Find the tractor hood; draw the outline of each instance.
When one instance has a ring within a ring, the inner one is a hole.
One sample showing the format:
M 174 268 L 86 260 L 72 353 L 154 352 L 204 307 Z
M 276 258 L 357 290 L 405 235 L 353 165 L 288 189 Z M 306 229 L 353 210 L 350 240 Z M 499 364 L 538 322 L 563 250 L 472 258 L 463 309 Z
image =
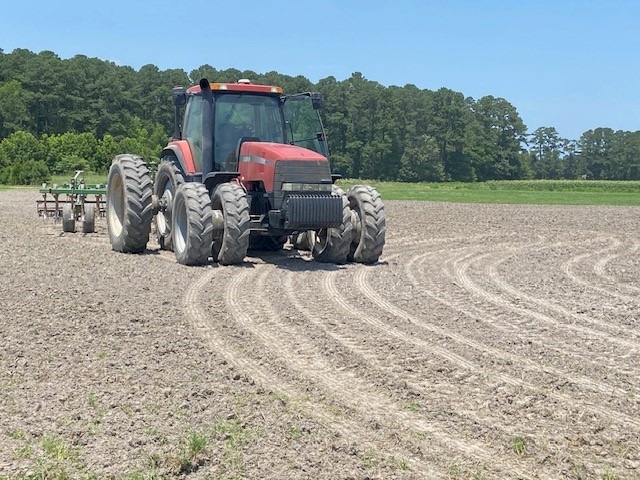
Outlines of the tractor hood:
M 262 142 L 246 142 L 241 145 L 238 169 L 240 173 L 242 183 L 253 182 L 263 182 L 266 192 L 273 192 L 275 177 L 283 175 L 304 178 L 308 181 L 320 183 L 331 183 L 331 176 L 328 159 L 324 156 L 311 150 L 296 146 L 285 144 Z M 284 181 L 296 181 L 293 177 Z M 278 175 L 277 172 L 283 172 Z
M 253 156 L 273 161 L 284 160 L 317 161 L 327 161 L 327 158 L 320 154 L 302 147 L 286 144 L 263 142 L 247 142 L 242 145 L 240 156 L 240 162 L 247 161 L 242 159 L 243 156 Z

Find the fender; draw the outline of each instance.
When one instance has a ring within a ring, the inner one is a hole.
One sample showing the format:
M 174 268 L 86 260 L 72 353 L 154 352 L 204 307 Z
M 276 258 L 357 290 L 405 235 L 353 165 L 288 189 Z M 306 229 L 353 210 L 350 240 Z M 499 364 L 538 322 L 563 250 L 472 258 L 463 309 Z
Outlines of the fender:
M 184 174 L 189 175 L 194 175 L 196 172 L 195 164 L 192 155 L 189 144 L 186 140 L 171 141 L 162 151 L 161 158 L 165 156 L 172 155 L 176 157 Z

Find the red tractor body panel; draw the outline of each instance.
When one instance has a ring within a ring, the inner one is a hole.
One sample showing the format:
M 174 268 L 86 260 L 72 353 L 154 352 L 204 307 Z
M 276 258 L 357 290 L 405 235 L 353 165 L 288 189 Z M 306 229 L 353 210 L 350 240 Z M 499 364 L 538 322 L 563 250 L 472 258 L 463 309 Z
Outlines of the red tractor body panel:
M 276 166 L 277 162 L 285 160 L 289 161 L 310 162 L 316 164 L 321 162 L 328 163 L 327 158 L 311 150 L 296 146 L 285 144 L 262 142 L 246 142 L 242 144 L 239 160 L 240 180 L 244 185 L 255 182 L 262 182 L 265 188 L 266 192 L 273 192 Z
M 190 146 L 186 140 L 179 140 L 175 141 L 169 142 L 166 148 L 170 148 L 172 150 L 181 152 L 177 156 L 184 169 L 184 173 L 188 175 L 192 175 L 197 173 L 195 162 L 194 162 Z

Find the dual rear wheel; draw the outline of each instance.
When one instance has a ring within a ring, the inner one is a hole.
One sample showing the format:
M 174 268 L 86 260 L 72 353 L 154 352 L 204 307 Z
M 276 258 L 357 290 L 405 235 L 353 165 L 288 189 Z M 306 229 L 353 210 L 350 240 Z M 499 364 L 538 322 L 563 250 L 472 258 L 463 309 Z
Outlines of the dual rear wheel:
M 351 187 L 346 194 L 338 187 L 334 185 L 332 193 L 343 197 L 343 223 L 342 227 L 311 231 L 301 232 L 291 237 L 293 248 L 310 251 L 315 259 L 322 262 L 339 263 L 344 263 L 348 261 L 369 264 L 377 262 L 382 253 L 385 241 L 386 227 L 386 216 L 384 210 L 384 205 L 379 194 L 375 188 L 368 186 L 358 185 Z
M 246 255 L 249 241 L 249 209 L 245 193 L 240 185 L 233 183 L 220 184 L 210 199 L 206 186 L 196 182 L 185 183 L 179 169 L 171 162 L 162 162 L 156 174 L 156 184 L 152 183 L 149 171 L 141 157 L 126 154 L 116 156 L 111 165 L 107 187 L 107 223 L 110 240 L 113 250 L 124 253 L 139 253 L 145 250 L 149 239 L 154 210 L 153 199 L 154 191 L 158 202 L 164 205 L 156 213 L 156 229 L 160 246 L 164 249 L 173 249 L 178 262 L 187 265 L 201 265 L 207 263 L 210 256 L 222 265 L 241 263 Z
M 179 263 L 187 265 L 202 265 L 208 262 L 209 257 L 223 265 L 242 263 L 250 244 L 250 214 L 246 193 L 240 184 L 229 182 L 218 185 L 211 196 L 203 184 L 195 182 L 185 182 L 177 166 L 171 162 L 162 162 L 157 172 L 155 186 L 142 157 L 126 154 L 115 157 L 109 172 L 107 188 L 107 224 L 112 250 L 125 253 L 138 253 L 145 250 L 149 239 L 154 211 L 154 192 L 160 208 L 156 207 L 156 230 L 161 248 L 173 250 Z M 339 227 L 303 232 L 292 238 L 294 248 L 309 249 L 316 261 L 340 264 L 350 261 L 373 263 L 379 260 L 385 242 L 386 220 L 383 204 L 375 188 L 361 185 L 353 187 L 346 193 L 334 184 L 332 194 L 343 198 L 343 221 Z

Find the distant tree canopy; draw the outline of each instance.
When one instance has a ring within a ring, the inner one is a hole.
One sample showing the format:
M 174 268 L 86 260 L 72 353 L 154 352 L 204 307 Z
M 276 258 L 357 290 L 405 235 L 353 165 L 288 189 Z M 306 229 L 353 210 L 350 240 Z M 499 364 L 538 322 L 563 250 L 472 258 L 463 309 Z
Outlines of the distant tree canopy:
M 173 86 L 195 84 L 203 76 L 214 82 L 231 82 L 248 77 L 255 83 L 281 85 L 286 93 L 321 91 L 325 98 L 325 109 L 321 112 L 328 134 L 333 169 L 344 176 L 384 180 L 421 181 L 475 181 L 540 178 L 640 179 L 640 132 L 614 131 L 608 128 L 589 130 L 576 140 L 562 139 L 554 127 L 542 127 L 529 134 L 515 107 L 505 99 L 487 96 L 477 100 L 446 88 L 434 91 L 410 85 L 386 87 L 357 73 L 342 82 L 328 76 L 315 84 L 302 76 L 294 77 L 273 72 L 262 74 L 234 69 L 220 70 L 206 64 L 188 73 L 181 69 L 159 70 L 155 65 L 145 65 L 138 70 L 82 55 L 63 60 L 50 50 L 36 54 L 22 48 L 6 54 L 0 48 L 0 183 L 32 183 L 41 181 L 53 173 L 64 173 L 75 168 L 85 168 L 104 173 L 116 153 L 131 152 L 150 158 L 157 157 L 172 130 L 173 108 L 170 91 Z

